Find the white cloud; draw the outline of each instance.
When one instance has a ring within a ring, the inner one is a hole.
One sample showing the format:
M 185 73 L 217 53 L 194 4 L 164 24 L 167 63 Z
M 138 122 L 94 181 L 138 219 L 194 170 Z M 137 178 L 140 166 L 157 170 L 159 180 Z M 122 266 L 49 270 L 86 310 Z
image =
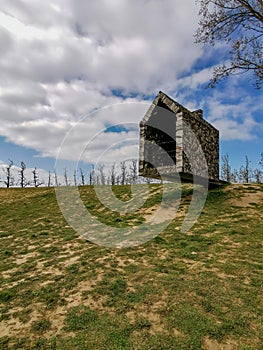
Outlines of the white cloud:
M 65 151 L 65 157 L 71 160 L 92 136 L 109 124 L 132 121 L 138 123 L 148 106 L 137 107 L 133 109 L 117 109 L 115 113 L 99 109 L 106 106 L 128 101 L 141 102 L 143 94 L 149 96 L 162 90 L 175 96 L 183 96 L 182 90 L 196 90 L 211 77 L 211 69 L 205 67 L 194 73 L 190 70 L 203 53 L 201 48 L 193 43 L 193 34 L 196 28 L 198 19 L 197 15 L 198 9 L 194 0 L 183 1 L 179 0 L 101 0 L 91 1 L 69 0 L 26 1 L 16 0 L 0 0 L 0 43 L 1 47 L 0 66 L 0 135 L 14 143 L 37 150 L 41 156 L 55 157 L 59 146 L 68 130 L 84 117 L 88 117 L 72 141 Z M 231 137 L 229 131 L 237 127 L 238 132 L 232 132 L 232 138 L 249 139 L 256 124 L 251 116 L 241 119 L 246 109 L 251 107 L 253 99 L 244 101 L 242 106 L 226 105 L 219 93 L 206 101 L 204 96 L 200 101 L 185 99 L 190 107 L 206 104 L 210 112 L 208 119 L 220 127 L 224 138 Z M 98 151 L 120 140 L 121 134 L 113 133 L 104 137 L 87 157 L 88 162 L 98 155 Z M 117 157 L 116 150 L 107 156 L 112 160 Z M 125 136 L 134 137 L 136 131 L 132 130 Z M 133 93 L 138 97 L 126 98 L 122 94 L 128 96 Z M 121 92 L 120 97 L 114 95 L 113 90 Z M 121 148 L 130 155 L 127 148 Z
M 60 28 L 64 24 L 68 23 L 71 17 L 71 12 L 69 8 L 69 0 L 63 0 L 46 1 L 42 2 L 40 1 L 20 0 L 11 0 L 7 2 L 4 0 L 0 0 L 0 6 L 1 10 L 5 15 L 13 17 L 15 21 L 19 21 L 25 26 L 29 26 L 41 28 L 45 29 L 48 27 L 55 27 L 59 24 Z
M 60 81 L 66 78 L 84 76 L 87 81 L 98 82 L 101 87 L 121 88 L 127 91 L 137 90 L 145 92 L 156 87 L 156 83 L 164 85 L 168 78 L 176 80 L 177 74 L 192 65 L 201 52 L 199 48 L 193 44 L 192 34 L 196 24 L 196 8 L 193 1 L 184 2 L 167 0 L 163 1 L 145 1 L 143 8 L 142 2 L 122 0 L 121 2 L 111 1 L 82 2 L 74 1 L 68 3 L 68 10 L 73 13 L 65 18 L 65 13 L 53 10 L 55 3 L 47 2 L 50 6 L 44 6 L 43 13 L 50 12 L 50 18 L 46 27 L 42 27 L 42 21 L 37 22 L 33 16 L 39 17 L 39 12 L 43 5 L 38 8 L 30 3 L 22 7 L 20 2 L 12 2 L 13 6 L 3 3 L 1 11 L 7 11 L 2 16 L 4 30 L 8 30 L 14 42 L 14 47 L 1 61 L 3 68 L 15 78 L 28 78 L 47 82 L 54 81 Z M 19 20 L 13 16 L 13 12 L 18 14 Z
M 94 163 L 102 156 L 101 162 L 105 164 L 116 162 L 120 162 L 120 158 L 126 155 L 124 159 L 136 157 L 138 153 L 138 146 L 139 140 L 138 125 L 140 120 L 147 110 L 150 105 L 138 102 L 131 103 L 127 103 L 115 104 L 96 111 L 84 118 L 74 125 L 65 138 L 59 149 L 59 159 L 65 159 L 76 160 L 80 159 L 89 163 Z M 131 143 L 137 145 L 136 152 L 134 147 L 127 146 L 127 140 L 135 140 Z M 121 129 L 117 132 L 111 129 L 106 128 L 114 125 Z M 57 156 L 54 153 L 48 155 Z M 126 131 L 120 131 L 124 129 Z
M 212 75 L 213 68 L 211 67 L 200 70 L 199 72 L 190 74 L 187 76 L 178 80 L 178 86 L 182 88 L 185 88 L 190 86 L 193 90 L 197 89 L 200 85 L 207 83 L 210 79 Z
M 236 121 L 238 120 L 232 120 L 224 118 L 222 118 L 217 120 L 213 123 L 216 128 L 220 131 L 220 135 L 223 140 L 231 140 L 235 139 L 236 140 L 247 141 L 255 139 L 256 137 L 253 132 L 255 129 L 259 127 L 259 124 L 256 122 L 251 118 L 246 118 L 244 121 L 240 122 Z
M 208 111 L 207 120 L 220 130 L 220 138 L 223 140 L 237 140 L 244 141 L 255 140 L 258 136 L 258 130 L 263 129 L 262 121 L 256 120 L 255 115 L 259 114 L 263 107 L 262 101 L 255 102 L 253 95 L 248 95 L 246 90 L 244 90 L 240 84 L 240 81 L 233 79 L 224 91 L 214 90 L 212 95 L 208 97 L 204 100 L 204 104 Z
M 196 9 L 193 1 L 184 2 L 171 0 L 159 1 L 102 1 L 90 2 L 70 1 L 24 2 L 15 0 L 8 2 L 0 1 L 1 34 L 0 39 L 6 49 L 5 54 L 0 57 L 0 116 L 1 120 L 0 134 L 10 141 L 37 150 L 44 156 L 54 157 L 65 134 L 81 117 L 89 115 L 93 110 L 128 100 L 113 95 L 111 89 L 118 89 L 127 94 L 132 92 L 152 94 L 172 80 L 176 81 L 178 74 L 191 66 L 200 54 L 200 49 L 192 44 L 193 40 L 192 35 L 196 20 Z M 74 147 L 77 151 L 97 132 L 107 125 L 127 121 L 139 121 L 143 116 L 142 112 L 133 111 L 134 115 L 127 116 L 127 109 L 124 115 L 112 114 L 109 119 L 105 113 L 99 113 L 94 117 L 90 116 L 87 124 L 76 138 Z M 106 146 L 105 139 L 110 144 L 116 142 L 119 135 L 115 134 L 106 136 L 98 149 Z M 66 154 L 71 159 L 73 146 Z M 132 101 L 140 101 L 139 97 Z M 189 23 L 185 27 L 186 19 Z

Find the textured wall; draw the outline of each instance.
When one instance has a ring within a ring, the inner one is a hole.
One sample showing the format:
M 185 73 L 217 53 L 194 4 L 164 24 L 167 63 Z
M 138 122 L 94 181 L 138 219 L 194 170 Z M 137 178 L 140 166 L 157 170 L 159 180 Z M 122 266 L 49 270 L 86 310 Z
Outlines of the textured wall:
M 139 166 L 139 174 L 146 177 L 159 177 L 158 171 L 171 177 L 176 173 L 193 174 L 208 177 L 215 180 L 219 180 L 219 132 L 213 126 L 203 119 L 201 110 L 191 112 L 179 104 L 163 93 L 159 92 L 140 124 L 140 143 Z

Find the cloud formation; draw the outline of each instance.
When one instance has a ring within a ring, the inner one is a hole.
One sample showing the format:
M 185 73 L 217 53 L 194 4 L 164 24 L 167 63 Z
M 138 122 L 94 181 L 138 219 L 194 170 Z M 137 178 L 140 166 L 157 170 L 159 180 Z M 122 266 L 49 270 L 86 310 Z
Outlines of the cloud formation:
M 75 139 L 74 147 L 68 148 L 66 157 L 72 160 L 73 148 L 80 149 L 92 136 L 107 125 L 127 121 L 139 122 L 146 107 L 133 108 L 132 115 L 96 113 L 96 117 L 91 113 L 109 105 L 130 102 L 140 102 L 151 98 L 160 90 L 183 97 L 179 102 L 197 108 L 207 104 L 208 111 L 215 107 L 222 113 L 211 113 L 211 119 L 221 129 L 223 138 L 250 139 L 253 129 L 258 126 L 252 115 L 243 121 L 225 112 L 235 113 L 234 108 L 230 109 L 224 103 L 218 106 L 220 100 L 216 94 L 210 96 L 209 102 L 204 102 L 206 96 L 188 94 L 191 89 L 196 91 L 210 79 L 211 67 L 204 65 L 196 69 L 196 62 L 202 58 L 204 63 L 205 50 L 193 43 L 193 35 L 198 23 L 198 10 L 195 0 L 184 1 L 178 0 L 100 0 L 94 1 L 64 0 L 42 1 L 0 0 L 0 43 L 1 47 L 0 66 L 0 135 L 5 137 L 8 141 L 37 150 L 41 156 L 55 157 L 65 134 L 84 117 L 88 116 L 88 122 Z M 114 133 L 104 138 L 104 143 L 97 144 L 97 150 L 117 142 L 118 134 Z M 98 155 L 94 146 L 94 152 L 87 157 L 87 162 Z M 133 137 L 135 132 L 131 130 L 126 136 Z M 250 106 L 244 103 L 242 109 Z

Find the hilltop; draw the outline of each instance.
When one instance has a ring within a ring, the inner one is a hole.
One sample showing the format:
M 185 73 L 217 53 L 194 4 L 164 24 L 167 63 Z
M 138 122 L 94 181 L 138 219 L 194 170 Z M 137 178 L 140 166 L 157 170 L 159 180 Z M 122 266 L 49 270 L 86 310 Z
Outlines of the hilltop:
M 0 296 L 1 308 L 0 349 L 63 349 L 67 350 L 160 349 L 179 349 L 244 350 L 261 349 L 263 341 L 262 258 L 262 248 L 263 184 L 237 184 L 209 191 L 206 203 L 196 224 L 186 233 L 181 233 L 181 226 L 192 196 L 192 187 L 184 184 L 181 202 L 178 213 L 168 227 L 157 237 L 139 246 L 116 249 L 99 246 L 76 235 L 64 218 L 58 206 L 54 188 L 0 189 L 0 216 L 1 268 L 2 276 Z M 109 225 L 124 225 L 145 223 L 161 202 L 162 185 L 150 185 L 150 196 L 141 209 L 124 217 L 116 213 L 108 214 L 95 197 L 92 187 L 84 186 L 79 189 L 82 198 L 91 212 Z M 130 188 L 126 186 L 115 186 L 114 191 L 118 198 L 125 200 L 130 199 Z

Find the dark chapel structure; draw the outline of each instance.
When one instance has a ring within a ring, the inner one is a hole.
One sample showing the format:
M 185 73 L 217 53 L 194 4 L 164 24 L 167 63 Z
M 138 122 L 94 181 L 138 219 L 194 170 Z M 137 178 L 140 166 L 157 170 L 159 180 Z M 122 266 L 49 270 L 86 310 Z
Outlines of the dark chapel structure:
M 219 184 L 219 131 L 204 119 L 202 110 L 190 111 L 168 96 L 164 93 L 160 91 L 154 99 L 151 105 L 140 123 L 140 142 L 139 165 L 139 175 L 151 178 L 161 178 L 174 181 L 179 175 L 181 179 L 187 181 L 192 181 L 194 176 L 201 179 L 207 177 L 210 185 Z

